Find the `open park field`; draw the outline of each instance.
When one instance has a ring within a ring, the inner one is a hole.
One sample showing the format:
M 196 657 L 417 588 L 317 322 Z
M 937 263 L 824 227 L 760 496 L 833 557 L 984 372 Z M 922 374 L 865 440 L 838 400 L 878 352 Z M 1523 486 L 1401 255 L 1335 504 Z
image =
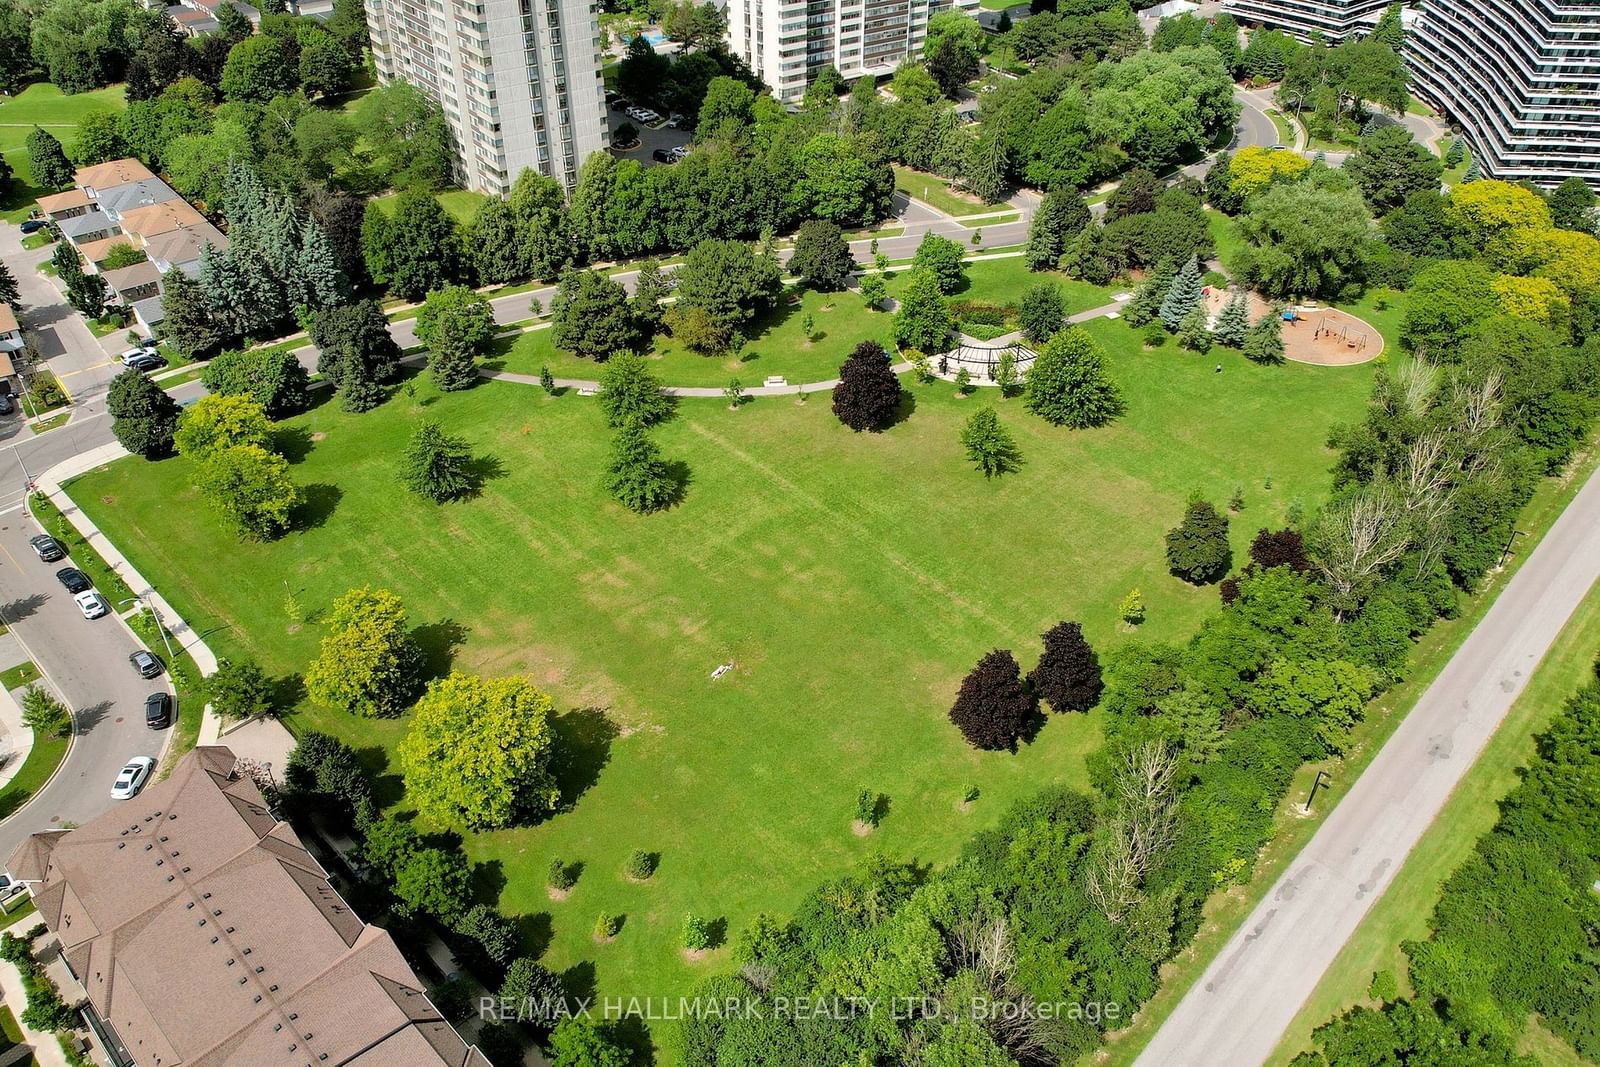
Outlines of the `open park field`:
M 0 150 L 15 176 L 7 197 L 0 205 L 0 218 L 14 222 L 25 216 L 39 195 L 47 191 L 34 186 L 24 141 L 35 125 L 45 128 L 59 140 L 70 156 L 75 139 L 77 122 L 93 111 L 121 111 L 125 106 L 123 88 L 119 86 L 68 96 L 51 84 L 42 82 L 30 85 L 13 97 L 0 99 Z
M 1280 522 L 1292 500 L 1313 508 L 1328 489 L 1327 428 L 1361 411 L 1372 368 L 1259 367 L 1228 353 L 1199 358 L 1167 348 L 1148 354 L 1120 321 L 1090 323 L 1128 400 L 1128 414 L 1105 430 L 1054 429 L 988 389 L 961 400 L 949 385 L 911 386 L 906 418 L 882 435 L 852 434 L 831 415 L 828 397 L 759 399 L 734 412 L 719 400 L 688 401 L 654 434 L 667 458 L 685 464 L 689 480 L 681 505 L 643 518 L 615 506 L 597 484 L 608 437 L 595 402 L 502 382 L 441 396 L 421 374 L 376 411 L 351 417 L 328 403 L 283 425 L 295 475 L 312 499 L 300 531 L 272 544 L 241 544 L 208 514 L 190 484 L 187 460 L 124 460 L 71 482 L 70 493 L 222 657 L 253 657 L 275 676 L 298 676 L 316 652 L 320 627 L 290 618 L 286 596 L 315 613 L 353 585 L 386 585 L 404 598 L 435 671 L 526 672 L 555 695 L 572 759 L 561 778 L 571 809 L 540 825 L 469 837 L 481 895 L 524 921 L 531 945 L 557 970 L 591 962 L 600 993 L 676 996 L 726 964 L 726 948 L 692 964 L 677 951 L 685 914 L 725 918 L 731 936 L 759 911 L 788 911 L 811 886 L 877 852 L 941 863 L 1013 800 L 1052 782 L 1084 783 L 1084 756 L 1099 743 L 1098 716 L 1055 716 L 1019 755 L 970 750 L 945 717 L 960 678 L 988 648 L 1009 647 L 1031 668 L 1043 629 L 1071 617 L 1102 650 L 1119 640 L 1117 601 L 1138 586 L 1148 606 L 1145 636 L 1182 640 L 1215 605 L 1216 589 L 1189 587 L 1166 573 L 1161 539 L 1194 489 L 1221 503 L 1242 486 L 1246 510 L 1232 524 L 1236 555 L 1260 525 Z M 438 508 L 407 495 L 395 479 L 396 458 L 418 419 L 435 418 L 499 464 L 478 498 Z M 384 800 L 405 807 L 392 755 L 407 720 L 363 720 L 302 705 L 289 725 L 337 732 L 383 773 Z M 996 402 L 1024 457 L 1020 473 L 987 483 L 959 455 L 957 429 L 975 406 Z M 866 839 L 850 832 L 855 796 L 866 788 L 889 796 L 883 827 Z M 549 900 L 544 875 L 552 856 L 585 865 L 569 899 Z M 659 873 L 644 885 L 623 878 L 624 859 L 636 847 L 661 853 Z M 600 911 L 626 916 L 616 942 L 597 947 L 589 933 Z M 956 804 L 969 782 L 983 791 L 970 813 Z
M 840 363 L 857 344 L 872 339 L 891 349 L 892 312 L 868 309 L 856 290 L 828 293 L 801 288 L 787 294 L 778 307 L 755 321 L 751 339 L 738 354 L 705 357 L 662 335 L 650 354 L 656 375 L 669 385 L 723 387 L 734 377 L 746 388 L 760 384 L 767 376 L 782 375 L 792 384 L 835 379 Z M 1047 278 L 1061 288 L 1068 314 L 1108 304 L 1117 288 L 1093 286 L 1054 272 L 1029 272 L 1021 256 L 967 262 L 965 287 L 951 296 L 953 300 L 1015 305 L 1025 288 Z M 556 349 L 549 330 L 541 329 L 498 340 L 498 353 L 487 361 L 491 367 L 532 375 L 547 365 L 556 378 L 594 379 L 602 365 Z M 895 268 L 886 287 L 893 298 L 905 283 L 909 268 Z M 806 314 L 812 317 L 812 334 L 808 339 L 802 327 Z

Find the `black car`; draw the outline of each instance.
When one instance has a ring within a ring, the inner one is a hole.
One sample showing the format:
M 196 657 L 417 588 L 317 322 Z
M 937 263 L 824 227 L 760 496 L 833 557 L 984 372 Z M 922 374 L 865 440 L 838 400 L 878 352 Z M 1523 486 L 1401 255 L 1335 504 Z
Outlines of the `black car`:
M 676 162 L 668 149 L 658 148 L 652 152 L 652 159 L 658 163 L 669 164 Z
M 65 558 L 67 554 L 65 548 L 54 538 L 48 535 L 41 534 L 30 538 L 29 542 L 40 560 L 47 563 L 58 561 Z
M 66 590 L 71 594 L 75 594 L 89 590 L 93 585 L 85 573 L 75 567 L 68 567 L 57 571 L 56 576 Z
M 142 372 L 147 372 L 167 366 L 167 360 L 161 356 L 147 353 L 139 356 L 130 358 L 125 364 L 126 367 Z
M 45 227 L 47 221 L 43 219 L 26 219 L 20 225 L 20 230 L 23 235 L 30 235 Z
M 145 708 L 145 716 L 147 727 L 153 729 L 162 729 L 170 725 L 172 703 L 170 695 L 163 693 L 155 693 L 147 697 Z
M 0 415 L 10 415 L 14 410 L 13 402 L 10 395 L 0 394 Z
M 158 676 L 163 668 L 160 660 L 148 651 L 142 649 L 130 654 L 129 660 L 141 677 L 148 679 Z
M 632 106 L 626 99 L 619 97 L 610 102 L 611 111 L 625 112 L 628 108 Z

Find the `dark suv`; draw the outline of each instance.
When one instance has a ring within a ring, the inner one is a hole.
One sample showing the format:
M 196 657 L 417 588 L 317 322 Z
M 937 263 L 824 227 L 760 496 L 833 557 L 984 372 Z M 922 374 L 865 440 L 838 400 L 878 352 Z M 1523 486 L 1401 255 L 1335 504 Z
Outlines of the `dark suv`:
M 40 560 L 47 563 L 58 561 L 66 557 L 67 553 L 63 546 L 53 537 L 43 534 L 30 537 L 29 542 Z
M 147 697 L 145 708 L 145 716 L 147 727 L 154 729 L 162 729 L 168 726 L 171 720 L 172 702 L 170 695 L 163 693 L 155 693 Z
M 55 575 L 67 592 L 75 594 L 89 590 L 92 586 L 90 579 L 79 569 L 72 567 L 68 567 L 57 571 Z

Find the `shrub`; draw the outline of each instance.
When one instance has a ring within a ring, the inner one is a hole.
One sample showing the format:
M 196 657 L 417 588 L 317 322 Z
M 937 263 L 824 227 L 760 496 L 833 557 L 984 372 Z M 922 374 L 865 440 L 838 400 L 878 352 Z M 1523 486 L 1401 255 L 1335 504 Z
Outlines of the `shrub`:
M 709 949 L 712 945 L 712 934 L 710 924 L 703 918 L 697 915 L 691 914 L 685 918 L 683 939 L 685 948 L 691 951 L 703 951 Z
M 609 940 L 617 935 L 621 927 L 621 917 L 607 913 L 600 913 L 597 917 L 594 926 L 594 934 L 597 939 L 604 940 Z
M 627 876 L 637 881 L 648 880 L 656 870 L 657 858 L 654 854 L 642 849 L 635 849 L 630 854 L 625 868 Z
M 577 871 L 575 865 L 571 865 L 559 857 L 553 857 L 550 861 L 547 871 L 547 884 L 550 888 L 564 892 L 570 890 L 577 880 Z

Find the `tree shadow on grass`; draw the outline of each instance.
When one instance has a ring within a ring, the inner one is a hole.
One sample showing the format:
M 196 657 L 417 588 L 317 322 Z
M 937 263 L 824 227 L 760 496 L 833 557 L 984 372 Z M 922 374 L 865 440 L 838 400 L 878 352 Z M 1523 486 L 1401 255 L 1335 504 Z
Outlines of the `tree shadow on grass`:
M 328 483 L 316 483 L 303 486 L 301 503 L 291 513 L 291 528 L 299 532 L 322 527 L 337 507 L 343 495 L 343 489 Z
M 614 1023 L 612 1031 L 617 1043 L 629 1051 L 631 1055 L 630 1062 L 634 1064 L 648 1064 L 658 1062 L 656 1055 L 657 1050 L 652 1040 L 649 1029 L 638 1013 L 630 1014 Z
M 379 809 L 387 808 L 401 801 L 404 790 L 403 778 L 397 773 L 389 773 L 389 754 L 380 746 L 375 745 L 356 749 L 357 762 L 368 772 L 371 779 L 374 800 Z
M 456 652 L 464 642 L 470 631 L 464 626 L 449 618 L 437 622 L 416 627 L 410 633 L 411 639 L 420 651 L 424 676 L 430 678 L 442 678 L 449 674 Z
M 471 870 L 470 881 L 474 898 L 493 904 L 499 900 L 509 883 L 501 860 L 495 859 L 474 865 Z
M 668 477 L 672 480 L 674 487 L 670 496 L 663 506 L 663 510 L 678 506 L 686 496 L 689 487 L 693 481 L 693 472 L 687 463 L 681 460 L 666 460 L 665 466 Z
M 303 675 L 297 673 L 271 679 L 269 683 L 269 697 L 275 713 L 280 715 L 299 706 L 307 697 Z
M 279 425 L 272 431 L 272 447 L 291 464 L 302 463 L 310 453 L 313 445 L 312 434 L 308 427 L 300 426 L 287 426 Z
M 714 949 L 720 947 L 726 943 L 728 935 L 729 924 L 726 917 L 718 917 L 710 920 L 707 924 L 708 948 Z
M 610 760 L 612 743 L 620 736 L 620 730 L 602 708 L 587 707 L 573 709 L 554 718 L 553 723 L 557 753 L 552 771 L 561 795 L 559 811 L 571 811 L 579 798 L 598 781 L 601 772 Z
M 330 403 L 335 401 L 338 396 L 338 392 L 330 386 L 310 389 L 307 394 L 307 403 L 303 413 L 313 412 Z
M 461 500 L 474 499 L 482 495 L 484 487 L 488 482 L 505 477 L 509 472 L 502 461 L 496 455 L 473 456 L 468 462 L 467 471 L 470 485 L 455 498 Z
M 892 428 L 908 421 L 916 409 L 917 403 L 916 395 L 910 390 L 902 388 L 900 395 L 900 399 L 892 417 L 885 429 Z
M 597 990 L 597 980 L 595 967 L 592 961 L 585 960 L 577 963 L 560 974 L 561 981 L 569 996 L 580 1001 L 595 999 Z
M 532 914 L 519 916 L 515 919 L 519 940 L 526 950 L 526 954 L 534 958 L 541 958 L 548 950 L 554 936 L 553 919 L 550 913 L 541 911 Z

